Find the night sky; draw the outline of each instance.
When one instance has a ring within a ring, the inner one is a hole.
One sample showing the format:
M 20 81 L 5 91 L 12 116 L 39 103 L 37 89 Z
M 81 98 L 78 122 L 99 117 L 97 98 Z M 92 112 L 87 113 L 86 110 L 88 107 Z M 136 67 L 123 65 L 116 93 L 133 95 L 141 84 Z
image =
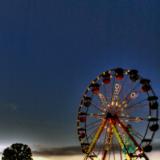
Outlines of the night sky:
M 1 0 L 0 3 L 0 116 L 0 139 L 1 147 L 17 142 L 22 142 L 28 144 L 34 148 L 43 147 L 59 147 L 79 145 L 78 138 L 76 132 L 76 118 L 81 96 L 89 82 L 93 79 L 100 73 L 111 68 L 120 67 L 138 69 L 141 75 L 152 80 L 152 86 L 159 97 L 160 93 L 159 87 L 160 81 L 160 0 L 59 0 Z M 156 137 L 160 140 L 159 132 Z

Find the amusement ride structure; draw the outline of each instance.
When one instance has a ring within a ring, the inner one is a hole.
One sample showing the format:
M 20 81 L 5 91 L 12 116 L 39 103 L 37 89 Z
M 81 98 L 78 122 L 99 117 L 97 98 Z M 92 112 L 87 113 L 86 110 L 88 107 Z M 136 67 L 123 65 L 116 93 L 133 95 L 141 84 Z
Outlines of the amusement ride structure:
M 129 69 L 115 68 L 102 73 L 93 80 L 91 82 L 86 89 L 82 97 L 78 111 L 77 122 L 77 131 L 82 151 L 85 155 L 84 160 L 149 160 L 145 152 L 152 152 L 152 147 L 151 143 L 156 132 L 159 128 L 158 121 L 158 98 L 155 94 L 152 87 L 149 79 L 144 78 L 139 74 L 137 70 Z

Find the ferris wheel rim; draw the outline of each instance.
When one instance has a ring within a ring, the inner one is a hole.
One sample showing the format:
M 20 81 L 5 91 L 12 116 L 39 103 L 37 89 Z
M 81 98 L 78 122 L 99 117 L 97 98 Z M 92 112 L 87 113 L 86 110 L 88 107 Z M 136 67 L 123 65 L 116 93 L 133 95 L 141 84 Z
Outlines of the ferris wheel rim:
M 108 70 L 104 72 L 103 72 L 92 81 L 91 82 L 86 89 L 82 97 L 80 105 L 78 110 L 77 123 L 77 132 L 79 136 L 79 140 L 81 141 L 81 140 L 80 136 L 84 138 L 85 135 L 86 141 L 86 147 L 88 142 L 89 144 L 89 138 L 87 135 L 87 128 L 86 119 L 84 118 L 79 119 L 79 114 L 85 114 L 85 113 L 81 113 L 81 108 L 83 107 L 85 99 L 89 101 L 85 102 L 85 105 L 89 105 L 90 100 L 87 94 L 91 89 L 91 87 L 95 86 L 94 90 L 93 88 L 92 91 L 92 92 L 96 94 L 97 93 L 100 86 L 100 85 L 96 83 L 99 80 L 105 76 L 106 76 L 104 80 L 103 78 L 103 83 L 107 83 L 106 84 L 110 83 L 110 79 L 107 79 L 107 76 L 113 72 L 119 71 L 119 72 L 127 75 L 127 76 L 129 75 L 132 80 L 139 80 L 139 82 L 142 86 L 143 84 L 142 88 L 148 95 L 147 99 L 149 103 L 153 101 L 153 100 L 157 102 L 158 97 L 156 97 L 155 93 L 152 88 L 151 85 L 147 85 L 150 83 L 150 80 L 142 78 L 139 74 L 136 76 L 131 75 L 139 72 L 136 70 L 130 69 L 132 70 L 117 68 L 113 68 L 115 69 Z M 152 107 L 149 107 L 149 116 L 147 120 L 148 122 L 145 133 L 141 141 L 138 145 L 141 147 L 143 143 L 147 143 L 148 145 L 148 147 L 151 143 L 155 134 L 156 130 L 155 128 L 156 124 L 158 124 L 158 108 L 152 105 Z M 155 125 L 153 128 L 152 126 L 152 135 L 150 139 L 148 139 L 146 138 L 148 130 L 151 129 L 151 125 L 150 125 L 153 121 Z M 93 114 L 92 117 L 101 119 L 102 120 L 105 116 L 104 114 L 102 115 L 97 115 Z M 118 76 L 118 75 L 115 74 L 114 76 L 119 80 L 123 79 L 123 75 Z M 156 117 L 152 117 L 152 115 L 151 114 L 153 109 L 156 110 Z M 84 123 L 84 128 L 81 128 L 80 125 L 81 121 Z M 86 114 L 88 114 L 89 107 L 88 106 L 86 110 Z M 81 143 L 82 150 L 85 154 L 85 152 L 83 149 L 83 144 Z M 80 135 L 80 130 L 83 131 L 84 134 Z M 152 92 L 152 96 L 149 95 L 148 92 Z M 100 111 L 102 111 L 102 110 L 103 109 L 99 108 Z M 102 113 L 106 113 L 107 111 L 103 112 Z M 87 116 L 91 116 L 92 115 L 85 115 Z M 94 153 L 95 152 L 91 153 L 94 154 Z M 156 119 L 157 117 L 157 121 Z M 112 92 L 113 94 L 113 91 Z M 132 119 L 133 121 L 133 118 Z

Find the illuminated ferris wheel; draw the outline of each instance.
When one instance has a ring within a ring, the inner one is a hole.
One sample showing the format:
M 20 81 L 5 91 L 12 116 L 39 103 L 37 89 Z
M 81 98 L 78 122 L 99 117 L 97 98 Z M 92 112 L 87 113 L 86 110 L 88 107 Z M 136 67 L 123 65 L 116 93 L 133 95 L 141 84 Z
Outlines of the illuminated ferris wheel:
M 158 121 L 158 98 L 155 94 L 151 86 L 150 80 L 144 78 L 139 74 L 137 70 L 131 70 L 119 68 L 115 68 L 102 73 L 93 80 L 88 86 L 82 97 L 78 111 L 77 122 L 77 131 L 82 151 L 85 155 L 85 160 L 148 160 L 146 152 L 152 152 L 152 147 L 151 143 L 156 132 L 159 128 Z

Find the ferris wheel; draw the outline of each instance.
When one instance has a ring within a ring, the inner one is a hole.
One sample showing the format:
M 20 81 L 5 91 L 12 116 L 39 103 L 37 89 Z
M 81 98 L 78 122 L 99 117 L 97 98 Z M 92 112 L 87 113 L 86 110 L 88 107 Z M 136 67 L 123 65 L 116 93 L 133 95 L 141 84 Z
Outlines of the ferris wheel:
M 158 121 L 158 98 L 152 88 L 150 80 L 142 77 L 137 70 L 129 69 L 115 68 L 104 72 L 99 75 L 93 80 L 91 82 L 86 89 L 83 95 L 79 106 L 77 120 L 77 131 L 82 151 L 85 155 L 84 160 L 148 160 L 146 152 L 152 152 L 152 147 L 151 143 L 156 132 L 159 128 Z

